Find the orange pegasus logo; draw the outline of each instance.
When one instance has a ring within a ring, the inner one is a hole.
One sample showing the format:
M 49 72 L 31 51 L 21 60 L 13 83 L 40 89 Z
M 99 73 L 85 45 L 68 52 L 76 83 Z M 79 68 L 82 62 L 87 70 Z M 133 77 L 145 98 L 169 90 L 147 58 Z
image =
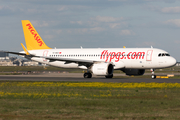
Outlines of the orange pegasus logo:
M 31 25 L 30 23 L 25 25 L 29 27 L 28 28 L 30 32 L 34 37 L 34 38 L 37 42 L 39 46 L 42 46 L 44 43 L 43 42 L 38 35 Z

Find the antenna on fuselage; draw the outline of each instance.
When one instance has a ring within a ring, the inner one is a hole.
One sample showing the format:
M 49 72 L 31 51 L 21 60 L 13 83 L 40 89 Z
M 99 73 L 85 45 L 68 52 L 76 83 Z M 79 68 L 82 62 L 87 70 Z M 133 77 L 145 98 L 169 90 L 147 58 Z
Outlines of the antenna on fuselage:
M 153 48 L 152 45 L 151 48 Z
M 82 48 L 84 47 L 80 46 L 81 49 L 84 49 Z

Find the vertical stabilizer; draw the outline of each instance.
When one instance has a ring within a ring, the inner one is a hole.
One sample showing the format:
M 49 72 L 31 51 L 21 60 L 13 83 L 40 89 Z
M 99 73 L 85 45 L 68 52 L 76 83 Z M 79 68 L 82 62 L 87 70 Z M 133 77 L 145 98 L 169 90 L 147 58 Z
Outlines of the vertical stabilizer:
M 27 50 L 31 50 L 46 49 L 52 49 L 48 47 L 37 32 L 29 20 L 22 20 L 22 25 L 25 39 Z

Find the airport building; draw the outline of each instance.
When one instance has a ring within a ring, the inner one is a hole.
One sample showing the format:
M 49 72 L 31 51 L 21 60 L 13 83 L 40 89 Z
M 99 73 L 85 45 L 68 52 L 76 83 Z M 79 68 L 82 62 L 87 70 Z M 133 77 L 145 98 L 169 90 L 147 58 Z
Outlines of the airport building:
M 32 61 L 19 58 L 10 56 L 9 58 L 9 53 L 6 53 L 2 51 L 0 51 L 0 66 L 37 66 L 40 64 L 37 62 Z
M 2 51 L 0 51 L 0 60 L 8 60 L 9 58 L 9 53 L 6 53 Z
M 178 62 L 177 61 L 176 66 L 180 66 L 180 62 Z
M 6 59 L 7 60 L 2 59 L 0 61 L 0 66 L 16 66 L 16 64 L 12 64 L 14 63 L 10 60 L 8 60 Z
M 23 66 L 39 66 L 39 63 L 34 61 L 24 61 L 23 64 Z

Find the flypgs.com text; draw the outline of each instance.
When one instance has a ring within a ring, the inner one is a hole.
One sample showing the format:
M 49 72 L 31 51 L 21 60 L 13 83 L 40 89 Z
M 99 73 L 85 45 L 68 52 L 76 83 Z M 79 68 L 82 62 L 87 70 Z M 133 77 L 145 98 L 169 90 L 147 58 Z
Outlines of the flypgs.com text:
M 110 63 L 114 58 L 115 60 L 115 62 L 117 62 L 121 59 L 144 59 L 145 53 L 146 52 L 131 52 L 127 53 L 123 52 L 108 52 L 108 50 L 104 50 L 101 54 L 100 60 L 101 59 L 105 59 L 106 62 L 109 60 Z
M 34 34 L 34 38 L 37 42 L 38 44 L 39 42 L 39 46 L 42 46 L 44 43 L 43 42 L 38 35 L 38 33 L 36 33 L 36 32 L 33 28 L 30 23 L 25 25 L 29 27 L 28 28 L 30 31 L 33 36 Z

